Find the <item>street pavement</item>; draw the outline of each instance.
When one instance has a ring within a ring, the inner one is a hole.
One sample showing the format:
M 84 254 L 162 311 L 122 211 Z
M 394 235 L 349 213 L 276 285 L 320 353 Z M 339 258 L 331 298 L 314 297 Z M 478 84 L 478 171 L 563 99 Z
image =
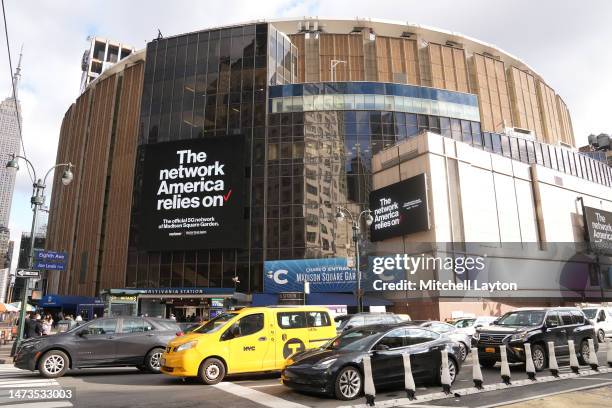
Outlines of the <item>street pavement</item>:
M 222 408 L 245 407 L 295 408 L 314 407 L 330 408 L 365 403 L 364 398 L 349 402 L 295 392 L 280 384 L 278 374 L 268 374 L 241 376 L 234 376 L 215 386 L 205 386 L 194 379 L 185 381 L 163 375 L 144 374 L 133 368 L 73 370 L 66 376 L 56 380 L 46 380 L 33 373 L 16 369 L 11 364 L 0 365 L 0 404 L 22 408 L 87 407 L 163 407 L 172 408 L 207 407 Z M 572 399 L 571 395 L 553 397 L 557 394 L 577 390 L 584 392 L 598 388 L 609 389 L 612 397 L 612 373 L 607 373 L 551 382 L 531 384 L 526 386 L 504 389 L 454 398 L 448 398 L 420 403 L 416 406 L 489 407 L 521 403 L 533 399 L 559 398 L 558 401 L 572 401 L 571 408 L 590 405 L 580 405 L 580 399 Z M 8 392 L 21 387 L 72 390 L 75 394 L 74 399 L 44 402 L 10 399 Z M 471 377 L 472 370 L 471 357 L 468 357 L 453 387 L 454 391 L 473 388 Z M 390 390 L 381 390 L 376 397 L 377 406 L 393 400 L 406 397 L 402 389 Z M 498 366 L 491 369 L 483 369 L 484 384 L 497 384 L 501 382 Z M 417 383 L 417 398 L 424 398 L 427 394 L 440 393 L 441 387 Z M 511 370 L 513 384 L 526 379 L 524 365 L 512 365 Z M 601 345 L 597 355 L 601 367 L 606 363 L 606 345 Z M 560 359 L 561 373 L 570 373 L 567 361 Z M 541 372 L 538 377 L 550 376 L 549 372 Z M 559 403 L 554 407 L 564 407 Z

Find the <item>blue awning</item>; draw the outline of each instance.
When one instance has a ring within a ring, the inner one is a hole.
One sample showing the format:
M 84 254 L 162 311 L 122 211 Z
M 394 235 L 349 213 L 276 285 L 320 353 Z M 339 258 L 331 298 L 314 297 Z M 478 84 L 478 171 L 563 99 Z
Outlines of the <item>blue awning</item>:
M 308 305 L 336 305 L 357 306 L 356 296 L 354 294 L 346 293 L 312 293 L 308 295 L 306 300 Z M 364 306 L 386 306 L 393 305 L 393 302 L 386 299 L 370 296 L 364 296 L 362 300 Z
M 64 307 L 71 308 L 75 308 L 79 305 L 91 305 L 103 307 L 103 302 L 100 298 L 81 296 L 71 296 L 51 295 L 47 295 L 38 300 L 38 307 L 45 308 L 60 308 Z
M 264 293 L 253 293 L 252 296 L 252 306 L 263 306 L 276 305 L 278 302 L 278 295 L 276 294 Z

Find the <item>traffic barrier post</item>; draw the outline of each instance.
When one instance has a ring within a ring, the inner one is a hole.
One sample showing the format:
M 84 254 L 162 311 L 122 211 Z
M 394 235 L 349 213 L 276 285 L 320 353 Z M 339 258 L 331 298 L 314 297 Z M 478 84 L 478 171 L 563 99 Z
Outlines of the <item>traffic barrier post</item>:
M 483 388 L 483 378 L 479 361 L 478 350 L 477 348 L 471 348 L 472 356 L 472 375 L 474 384 L 477 389 L 482 390 Z
M 579 365 L 578 360 L 576 354 L 574 341 L 572 340 L 568 340 L 568 344 L 570 356 L 570 367 L 572 371 L 576 374 L 580 373 L 579 372 Z
M 449 369 L 448 352 L 447 350 L 441 350 L 441 361 L 442 365 L 441 378 L 441 382 L 444 394 L 450 394 L 451 390 L 451 381 Z
M 588 362 L 592 370 L 597 371 L 599 371 L 598 366 L 598 361 L 596 353 L 593 339 L 588 339 L 589 351 L 589 353 Z
M 549 367 L 550 370 L 552 375 L 557 378 L 559 377 L 559 373 L 558 364 L 556 358 L 555 351 L 554 342 L 548 342 Z
M 531 351 L 531 344 L 529 343 L 525 343 L 524 346 L 525 353 L 526 371 L 527 375 L 530 380 L 535 381 L 536 373 L 533 361 L 533 359 Z
M 366 404 L 369 406 L 375 406 L 375 397 L 376 393 L 372 375 L 371 361 L 370 356 L 366 356 L 363 358 L 364 376 L 364 392 L 366 400 Z
M 610 368 L 612 368 L 612 343 L 610 339 L 606 339 L 607 351 L 607 363 Z
M 411 367 L 410 354 L 403 354 L 404 373 L 405 383 L 405 389 L 408 399 L 412 401 L 416 399 L 416 388 L 413 376 L 411 371 Z
M 500 347 L 501 365 L 501 377 L 504 384 L 509 385 L 511 384 L 511 377 L 507 356 L 507 351 L 505 345 L 501 345 Z

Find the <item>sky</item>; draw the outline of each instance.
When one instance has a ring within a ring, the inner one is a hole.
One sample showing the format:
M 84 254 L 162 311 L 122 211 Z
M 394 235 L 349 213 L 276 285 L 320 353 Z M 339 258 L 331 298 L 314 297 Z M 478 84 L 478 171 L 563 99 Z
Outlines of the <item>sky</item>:
M 64 114 L 79 94 L 81 57 L 88 46 L 87 36 L 95 35 L 121 41 L 141 49 L 161 31 L 164 37 L 217 26 L 261 19 L 288 18 L 304 16 L 326 18 L 368 18 L 394 20 L 431 26 L 463 34 L 494 45 L 526 62 L 564 99 L 570 110 L 577 144 L 583 146 L 589 133 L 612 133 L 612 116 L 610 100 L 612 93 L 612 53 L 609 48 L 612 41 L 612 0 L 400 0 L 349 0 L 249 0 L 198 1 L 122 0 L 91 1 L 57 0 L 5 0 L 6 13 L 13 64 L 17 63 L 20 45 L 24 47 L 22 74 L 19 93 L 22 107 L 24 140 L 27 157 L 34 163 L 38 173 L 43 175 L 55 162 L 60 126 Z M 31 184 L 24 166 L 18 173 L 9 227 L 17 246 L 22 231 L 29 232 L 32 215 L 29 203 Z M 10 96 L 11 78 L 4 35 L 0 35 L 0 97 Z M 47 190 L 47 206 L 51 192 Z

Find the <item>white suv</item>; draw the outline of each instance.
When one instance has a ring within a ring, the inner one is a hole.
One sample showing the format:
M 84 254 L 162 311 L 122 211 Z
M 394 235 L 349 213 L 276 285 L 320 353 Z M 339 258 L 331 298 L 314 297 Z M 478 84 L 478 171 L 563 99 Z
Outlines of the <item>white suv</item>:
M 608 307 L 595 306 L 591 307 L 587 307 L 582 309 L 586 317 L 593 322 L 597 338 L 600 343 L 604 342 L 606 337 L 612 337 L 612 308 Z

